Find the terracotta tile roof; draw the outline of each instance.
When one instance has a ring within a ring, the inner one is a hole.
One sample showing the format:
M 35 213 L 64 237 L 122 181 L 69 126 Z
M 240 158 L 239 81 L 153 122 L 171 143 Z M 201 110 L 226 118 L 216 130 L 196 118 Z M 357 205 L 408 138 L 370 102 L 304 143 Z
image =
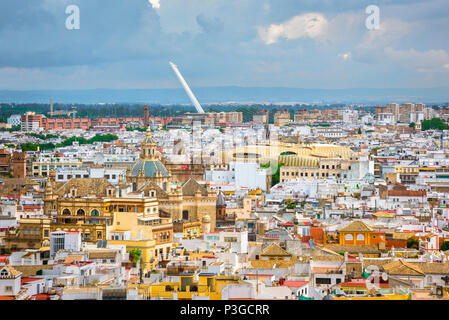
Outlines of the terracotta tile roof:
M 277 269 L 280 268 L 287 268 L 293 266 L 294 266 L 295 261 L 289 260 L 253 260 L 249 263 L 251 268 L 272 269 L 275 265 Z
M 285 281 L 283 285 L 286 286 L 295 288 L 299 288 L 304 286 L 308 284 L 310 282 L 306 281 Z
M 335 273 L 337 271 L 341 271 L 341 269 L 333 267 L 313 267 L 311 271 L 313 275 L 314 274 L 325 274 L 334 272 Z
M 21 279 L 21 283 L 22 285 L 32 282 L 42 280 L 42 278 L 38 278 L 26 277 L 27 278 L 23 278 Z
M 262 255 L 265 256 L 290 256 L 292 255 L 285 250 L 281 248 L 278 244 L 274 243 L 271 244 L 262 250 Z
M 194 179 L 190 178 L 181 188 L 183 196 L 195 196 L 195 194 L 198 190 L 200 192 L 202 196 L 207 196 L 208 194 L 207 189 L 196 181 Z
M 82 261 L 84 257 L 83 255 L 68 255 L 65 257 L 64 264 L 70 264 L 76 261 Z
M 342 228 L 337 231 L 341 232 L 372 232 L 373 230 L 372 228 L 365 223 L 357 220 L 358 221 L 354 221 Z
M 436 262 L 432 263 L 424 262 L 414 262 L 413 264 L 417 265 L 425 274 L 449 274 L 449 263 L 445 262 L 446 263 L 440 263 Z
M 116 252 L 114 251 L 92 251 L 88 253 L 89 257 L 89 259 L 115 259 L 116 257 Z
M 407 262 L 401 259 L 389 263 L 384 265 L 383 264 L 383 268 L 388 274 L 397 275 L 409 275 L 422 276 L 425 274 L 421 268 L 417 265 L 416 264 Z
M 355 254 L 362 253 L 371 254 L 376 254 L 380 253 L 380 252 L 377 246 L 373 245 L 345 245 L 333 244 L 332 244 L 325 245 L 325 249 L 326 248 L 336 252 L 346 252 Z
M 50 295 L 48 294 L 43 293 L 41 294 L 36 294 L 32 296 L 35 297 L 35 300 L 51 300 L 50 297 Z
M 425 191 L 404 190 L 403 190 L 389 190 L 388 192 L 388 196 L 405 197 L 423 197 L 427 195 L 427 192 Z
M 412 237 L 416 236 L 416 232 L 393 232 L 393 234 L 392 238 L 396 240 L 407 240 Z
M 107 190 L 110 189 L 115 190 L 115 188 L 107 179 L 103 178 L 73 178 L 68 181 L 62 184 L 55 192 L 58 196 L 63 196 L 66 194 L 70 194 L 70 190 L 73 188 L 77 190 L 77 196 L 83 197 L 88 196 L 94 194 L 98 197 L 107 197 Z
M 10 265 L 6 265 L 2 267 L 0 267 L 0 271 L 6 269 L 8 271 L 9 275 L 7 276 L 0 276 L 0 278 L 16 278 L 16 277 L 21 275 L 22 273 L 18 271 L 11 266 Z
M 366 282 L 365 281 L 363 282 L 344 282 L 340 284 L 341 287 L 356 288 L 367 288 Z M 383 289 L 390 288 L 389 283 L 377 283 L 376 286 L 381 288 Z

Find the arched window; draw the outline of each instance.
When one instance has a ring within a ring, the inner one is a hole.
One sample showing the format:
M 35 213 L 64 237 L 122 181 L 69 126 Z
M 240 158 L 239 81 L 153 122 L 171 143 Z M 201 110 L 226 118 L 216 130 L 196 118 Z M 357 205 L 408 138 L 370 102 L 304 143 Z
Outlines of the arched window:
M 95 209 L 91 211 L 91 216 L 99 216 L 99 211 L 96 209 Z
M 353 235 L 351 234 L 346 234 L 345 237 L 345 241 L 353 241 Z
M 63 211 L 63 215 L 71 215 L 71 213 L 69 209 L 64 209 Z
M 365 241 L 365 238 L 363 234 L 358 234 L 356 240 L 359 241 Z
M 85 211 L 82 209 L 80 209 L 77 211 L 77 215 L 82 216 L 80 215 L 84 216 L 85 215 Z

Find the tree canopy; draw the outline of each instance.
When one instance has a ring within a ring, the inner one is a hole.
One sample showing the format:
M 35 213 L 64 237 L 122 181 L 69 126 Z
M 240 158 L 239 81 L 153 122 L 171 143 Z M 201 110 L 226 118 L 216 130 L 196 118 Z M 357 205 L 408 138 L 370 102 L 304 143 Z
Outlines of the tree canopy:
M 433 118 L 429 120 L 423 120 L 421 123 L 421 127 L 422 131 L 431 130 L 429 129 L 443 130 L 448 129 L 448 125 L 446 123 L 445 124 L 441 118 Z

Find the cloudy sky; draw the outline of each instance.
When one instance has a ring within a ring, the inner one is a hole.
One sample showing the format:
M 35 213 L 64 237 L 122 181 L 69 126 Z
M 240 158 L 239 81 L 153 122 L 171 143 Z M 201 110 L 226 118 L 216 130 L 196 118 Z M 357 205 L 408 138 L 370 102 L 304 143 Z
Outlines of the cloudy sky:
M 106 88 L 171 88 L 180 86 L 167 62 L 174 60 L 191 86 L 244 86 L 318 88 L 421 88 L 449 86 L 449 1 L 444 0 L 168 0 L 0 0 L 0 89 L 83 89 Z M 377 5 L 380 9 L 380 29 L 368 30 L 364 24 L 368 16 L 364 11 L 368 5 Z M 75 4 L 80 8 L 80 30 L 66 29 L 66 7 Z

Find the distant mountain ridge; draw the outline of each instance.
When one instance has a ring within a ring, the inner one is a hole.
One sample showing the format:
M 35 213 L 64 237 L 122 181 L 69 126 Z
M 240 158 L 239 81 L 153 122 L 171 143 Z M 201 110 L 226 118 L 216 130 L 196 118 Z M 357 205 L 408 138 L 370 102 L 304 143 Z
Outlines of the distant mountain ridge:
M 449 102 L 449 87 L 412 89 L 402 88 L 383 89 L 367 88 L 341 89 L 311 89 L 276 87 L 250 87 L 226 86 L 224 87 L 203 87 L 191 88 L 200 102 L 205 105 L 213 103 L 272 103 L 281 102 L 285 103 L 328 104 L 334 103 L 355 104 L 380 104 L 392 102 L 402 103 L 407 102 L 440 103 Z M 80 90 L 0 90 L 0 103 L 49 103 L 51 96 L 55 103 L 91 104 L 102 103 L 138 103 L 161 104 L 190 104 L 190 101 L 182 88 L 174 88 L 172 89 L 102 89 Z

